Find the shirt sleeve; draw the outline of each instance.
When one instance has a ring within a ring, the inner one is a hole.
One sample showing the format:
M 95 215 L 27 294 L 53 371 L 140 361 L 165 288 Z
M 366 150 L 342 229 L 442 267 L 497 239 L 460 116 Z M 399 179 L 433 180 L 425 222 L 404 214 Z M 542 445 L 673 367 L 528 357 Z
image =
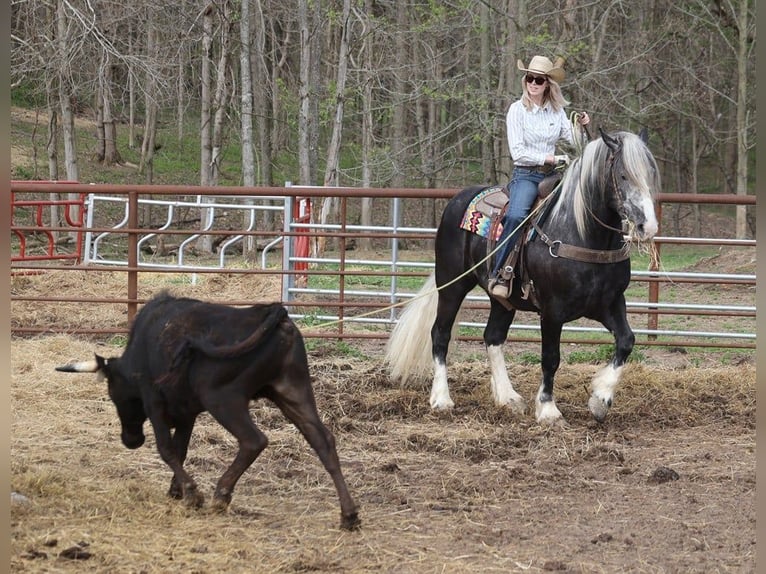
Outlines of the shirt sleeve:
M 560 138 L 568 142 L 569 144 L 573 145 L 575 144 L 574 139 L 572 128 L 572 124 L 569 119 L 564 109 L 560 109 L 560 117 L 561 127 Z
M 519 165 L 543 165 L 547 154 L 542 154 L 530 148 L 524 141 L 524 120 L 523 115 L 524 111 L 521 103 L 517 101 L 510 106 L 506 116 L 506 131 L 510 155 L 514 162 Z

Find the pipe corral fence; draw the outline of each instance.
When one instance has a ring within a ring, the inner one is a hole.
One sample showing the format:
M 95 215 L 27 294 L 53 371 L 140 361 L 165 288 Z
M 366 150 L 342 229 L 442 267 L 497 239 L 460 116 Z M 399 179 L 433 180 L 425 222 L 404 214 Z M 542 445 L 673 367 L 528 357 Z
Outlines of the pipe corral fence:
M 193 283 L 203 274 L 216 273 L 281 276 L 281 299 L 306 336 L 339 339 L 386 339 L 402 305 L 412 298 L 433 268 L 433 240 L 436 228 L 402 225 L 404 208 L 426 210 L 426 200 L 437 200 L 433 207 L 437 220 L 444 202 L 461 190 L 408 188 L 386 189 L 294 186 L 274 187 L 230 187 L 99 185 L 68 182 L 12 182 L 11 187 L 11 274 L 41 273 L 50 270 L 125 272 L 125 291 L 107 299 L 89 297 L 87 293 L 57 293 L 42 297 L 12 291 L 11 301 L 50 303 L 67 302 L 126 305 L 128 318 L 123 329 L 88 330 L 53 324 L 45 327 L 12 326 L 12 335 L 25 336 L 46 333 L 91 334 L 125 333 L 143 300 L 138 298 L 138 283 L 143 272 L 185 273 Z M 707 237 L 672 237 L 661 229 L 654 241 L 657 256 L 647 270 L 632 269 L 631 285 L 646 284 L 641 297 L 625 294 L 637 345 L 755 348 L 755 273 L 713 273 L 702 271 L 665 271 L 662 265 L 662 246 L 671 245 L 734 247 L 750 250 L 755 261 L 756 240 Z M 685 284 L 731 286 L 745 291 L 736 303 L 663 300 L 664 286 Z M 664 206 L 675 204 L 755 205 L 755 197 L 726 194 L 658 194 L 656 206 L 659 220 Z M 562 343 L 611 344 L 611 336 L 596 322 L 579 321 L 565 326 Z M 662 328 L 669 316 L 708 318 L 731 318 L 735 328 L 725 330 Z M 509 333 L 509 341 L 539 342 L 539 327 L 535 313 L 519 313 Z M 372 227 L 352 224 L 362 198 L 374 198 L 377 219 Z M 319 225 L 310 215 L 326 197 L 337 205 L 334 222 Z M 463 309 L 488 313 L 489 302 L 485 293 L 477 288 L 464 302 Z M 482 321 L 461 320 L 461 340 L 481 340 Z M 366 240 L 377 246 L 365 252 L 366 258 L 354 257 L 357 245 Z M 207 240 L 215 256 L 198 257 L 198 245 Z M 218 301 L 234 305 L 248 305 L 254 301 Z

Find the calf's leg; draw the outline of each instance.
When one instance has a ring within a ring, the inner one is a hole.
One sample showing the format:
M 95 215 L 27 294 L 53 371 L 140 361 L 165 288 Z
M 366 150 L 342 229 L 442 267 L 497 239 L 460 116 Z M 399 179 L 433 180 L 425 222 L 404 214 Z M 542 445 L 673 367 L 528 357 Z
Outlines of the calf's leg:
M 194 420 L 189 424 L 178 425 L 172 436 L 172 446 L 180 463 L 183 464 L 185 460 L 194 424 Z M 180 499 L 183 497 L 183 489 L 175 474 L 174 474 L 171 480 L 170 487 L 168 491 L 168 495 L 173 498 Z
M 213 504 L 218 510 L 225 510 L 230 503 L 235 485 L 241 476 L 251 465 L 268 444 L 268 439 L 255 425 L 248 411 L 249 399 L 233 394 L 228 394 L 223 391 L 216 395 L 216 400 L 207 404 L 203 403 L 210 414 L 227 430 L 238 440 L 239 448 L 237 455 L 232 463 L 220 478 L 215 489 Z
M 183 498 L 191 507 L 201 507 L 205 499 L 198 490 L 195 482 L 188 473 L 184 470 L 183 465 L 189 440 L 186 434 L 190 437 L 193 424 L 193 420 L 188 427 L 180 426 L 181 432 L 176 441 L 162 415 L 155 417 L 150 417 L 156 439 L 158 452 L 166 464 L 170 467 L 174 474 L 169 493 L 172 497 Z M 185 443 L 185 446 L 179 450 L 178 443 Z
M 342 473 L 333 435 L 320 420 L 308 373 L 303 376 L 287 377 L 273 387 L 272 392 L 267 395 L 283 413 L 299 430 L 318 456 L 334 483 L 341 506 L 341 528 L 351 530 L 358 528 L 361 523 L 358 514 L 358 509 L 350 494 Z

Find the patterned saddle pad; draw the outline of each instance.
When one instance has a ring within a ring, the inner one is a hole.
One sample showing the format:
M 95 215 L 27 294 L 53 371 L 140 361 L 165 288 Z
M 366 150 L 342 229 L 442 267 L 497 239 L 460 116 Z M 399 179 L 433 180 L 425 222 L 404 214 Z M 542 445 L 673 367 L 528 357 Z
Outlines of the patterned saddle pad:
M 508 200 L 508 192 L 506 186 L 493 186 L 485 189 L 475 196 L 468 206 L 461 222 L 460 227 L 483 237 L 487 238 L 493 228 L 492 223 L 493 219 L 501 214 L 504 206 Z M 498 239 L 502 231 L 502 222 L 500 222 L 494 227 L 495 233 L 494 241 Z

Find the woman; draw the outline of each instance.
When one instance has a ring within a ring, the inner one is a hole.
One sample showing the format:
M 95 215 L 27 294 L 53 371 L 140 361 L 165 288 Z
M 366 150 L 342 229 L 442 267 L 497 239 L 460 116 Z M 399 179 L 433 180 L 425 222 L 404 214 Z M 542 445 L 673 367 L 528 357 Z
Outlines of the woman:
M 563 59 L 559 58 L 554 65 L 546 56 L 533 56 L 528 66 L 524 67 L 521 60 L 517 60 L 517 67 L 526 73 L 523 80 L 523 96 L 509 107 L 506 118 L 507 135 L 510 152 L 514 165 L 510 186 L 510 201 L 503 222 L 503 229 L 497 245 L 508 239 L 496 256 L 496 262 L 489 284 L 490 293 L 497 297 L 507 298 L 510 293 L 510 273 L 501 274 L 502 267 L 521 233 L 517 228 L 528 215 L 538 193 L 538 183 L 560 163 L 568 163 L 567 155 L 555 155 L 556 144 L 561 140 L 574 144 L 572 127 L 564 109 L 568 102 L 564 99 L 559 84 L 564 80 Z M 578 120 L 581 125 L 587 125 L 591 118 L 583 111 Z

